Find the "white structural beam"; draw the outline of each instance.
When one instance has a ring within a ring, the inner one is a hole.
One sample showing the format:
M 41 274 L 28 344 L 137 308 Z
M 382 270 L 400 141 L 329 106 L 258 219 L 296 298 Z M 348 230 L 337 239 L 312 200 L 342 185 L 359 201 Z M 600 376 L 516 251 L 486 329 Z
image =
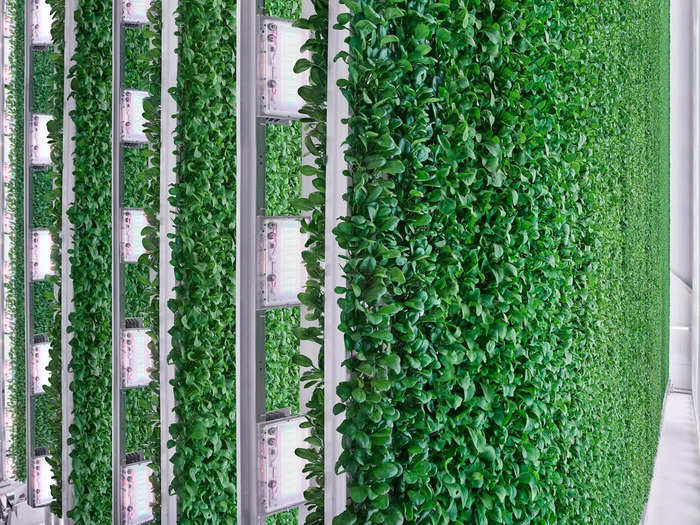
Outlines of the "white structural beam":
M 700 8 L 696 2 L 692 2 L 692 22 L 693 26 L 692 59 L 692 224 L 692 279 L 691 334 L 691 382 L 697 430 L 697 434 L 700 438 L 700 395 L 698 391 L 700 384 L 700 296 L 698 292 L 700 285 Z
M 337 85 L 338 80 L 347 78 L 349 68 L 343 60 L 335 60 L 336 55 L 347 48 L 345 41 L 348 31 L 335 29 L 337 17 L 348 9 L 337 0 L 330 0 L 329 5 L 327 128 L 326 206 L 325 227 L 325 306 L 324 355 L 324 452 L 324 475 L 325 483 L 324 506 L 324 523 L 331 524 L 333 518 L 345 510 L 347 499 L 347 482 L 345 474 L 336 474 L 335 466 L 342 452 L 341 437 L 337 430 L 345 414 L 334 414 L 333 406 L 340 401 L 336 392 L 337 386 L 347 379 L 347 372 L 342 363 L 347 358 L 343 333 L 339 329 L 341 312 L 338 302 L 338 295 L 335 291 L 336 287 L 345 287 L 346 283 L 342 268 L 344 251 L 340 247 L 332 232 L 342 217 L 348 214 L 347 202 L 342 199 L 348 188 L 349 181 L 345 174 L 348 167 L 344 157 L 344 143 L 348 135 L 348 127 L 341 121 L 349 116 L 348 103 Z
M 176 52 L 178 44 L 176 17 L 179 0 L 162 0 L 162 54 L 161 87 L 161 140 L 160 163 L 160 229 L 159 252 L 159 341 L 160 385 L 160 439 L 161 463 L 160 467 L 161 479 L 161 525 L 172 525 L 177 524 L 177 497 L 169 491 L 174 475 L 172 459 L 175 448 L 169 448 L 168 443 L 171 439 L 170 426 L 176 422 L 174 391 L 171 383 L 175 376 L 175 367 L 169 358 L 172 347 L 171 329 L 174 323 L 174 313 L 168 306 L 168 302 L 175 297 L 175 288 L 176 284 L 170 244 L 175 233 L 174 210 L 169 200 L 170 188 L 177 183 L 176 163 L 177 159 L 175 142 L 177 106 L 176 101 L 170 91 L 177 86 L 178 61 Z

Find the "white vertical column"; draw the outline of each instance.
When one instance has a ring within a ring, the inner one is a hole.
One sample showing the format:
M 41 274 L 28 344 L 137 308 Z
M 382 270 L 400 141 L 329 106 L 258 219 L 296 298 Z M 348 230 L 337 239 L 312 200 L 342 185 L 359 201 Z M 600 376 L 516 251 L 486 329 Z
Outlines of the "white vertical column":
M 342 268 L 344 251 L 340 248 L 332 232 L 341 217 L 348 214 L 347 202 L 342 199 L 350 183 L 344 174 L 347 166 L 344 156 L 344 142 L 348 134 L 348 127 L 340 121 L 349 115 L 348 104 L 336 83 L 340 79 L 347 78 L 348 70 L 347 65 L 343 60 L 333 60 L 339 52 L 348 48 L 345 39 L 348 35 L 348 31 L 334 29 L 339 14 L 348 10 L 337 0 L 330 0 L 329 5 L 329 27 L 327 125 L 326 211 L 325 224 L 325 262 L 326 266 L 325 285 L 324 378 L 324 448 L 325 452 L 324 463 L 325 490 L 324 499 L 324 522 L 331 525 L 333 517 L 345 510 L 347 499 L 346 475 L 336 475 L 335 466 L 342 452 L 341 437 L 337 430 L 345 414 L 334 415 L 333 406 L 340 401 L 336 393 L 337 386 L 347 379 L 347 372 L 342 364 L 346 356 L 344 337 L 339 329 L 341 312 L 335 288 L 346 286 Z
M 173 525 L 177 523 L 177 497 L 168 490 L 174 478 L 174 473 L 172 460 L 174 448 L 169 448 L 168 443 L 171 438 L 170 427 L 176 421 L 174 392 L 171 382 L 175 377 L 175 368 L 169 358 L 172 347 L 171 329 L 174 323 L 174 313 L 168 306 L 168 301 L 175 298 L 175 288 L 176 284 L 170 244 L 175 233 L 174 215 L 175 211 L 169 201 L 169 189 L 178 182 L 176 169 L 177 159 L 175 142 L 177 105 L 170 91 L 177 87 L 178 58 L 176 52 L 178 45 L 176 12 L 180 0 L 162 0 L 162 54 L 161 87 L 161 139 L 160 162 L 160 228 L 159 251 L 159 351 L 160 373 L 160 445 L 161 463 L 160 467 L 161 479 L 161 525 Z

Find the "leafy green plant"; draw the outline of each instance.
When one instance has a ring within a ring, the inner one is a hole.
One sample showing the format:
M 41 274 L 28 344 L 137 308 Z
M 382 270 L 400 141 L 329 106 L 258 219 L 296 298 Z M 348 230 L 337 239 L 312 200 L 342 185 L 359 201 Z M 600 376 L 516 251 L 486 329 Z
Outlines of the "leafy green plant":
M 341 330 L 345 332 L 350 380 L 339 387 L 344 451 L 337 466 L 349 474 L 350 507 L 334 523 L 559 523 L 580 521 L 626 523 L 638 522 L 648 488 L 667 373 L 668 221 L 668 4 L 609 2 L 602 7 L 594 2 L 405 2 L 346 0 L 349 11 L 337 21 L 350 29 L 347 80 L 341 84 L 351 108 L 347 158 L 352 185 L 346 197 L 351 211 L 335 231 L 340 245 L 348 250 Z M 633 43 L 639 51 L 632 60 L 625 52 Z
M 76 38 L 75 64 L 70 71 L 76 108 L 71 115 L 75 125 L 75 202 L 67 212 L 74 229 L 74 246 L 71 256 L 71 277 L 74 288 L 74 312 L 70 316 L 72 359 L 70 364 L 74 377 L 70 387 L 73 394 L 74 409 L 69 441 L 73 466 L 70 479 L 74 487 L 75 501 L 68 515 L 77 523 L 100 523 L 111 514 L 111 407 L 111 342 L 111 132 L 112 6 L 108 0 L 79 4 L 75 14 Z
M 310 84 L 301 90 L 305 105 L 301 112 L 308 116 L 301 120 L 305 125 L 305 148 L 313 162 L 306 161 L 301 169 L 302 175 L 310 177 L 314 192 L 296 202 L 297 208 L 308 213 L 301 230 L 309 235 L 306 248 L 302 255 L 308 276 L 304 292 L 299 298 L 307 309 L 306 318 L 312 326 L 299 329 L 299 338 L 317 344 L 319 351 L 318 359 L 315 364 L 309 357 L 299 354 L 294 362 L 304 369 L 301 380 L 305 388 L 313 389 L 310 398 L 306 405 L 307 426 L 311 432 L 306 441 L 310 447 L 297 450 L 296 454 L 307 461 L 303 471 L 314 484 L 304 493 L 309 511 L 305 523 L 310 525 L 323 523 L 324 479 L 323 441 L 324 437 L 323 350 L 324 316 L 324 272 L 323 267 L 325 243 L 325 185 L 326 163 L 326 103 L 328 48 L 328 0 L 313 1 L 313 14 L 306 18 L 299 19 L 295 25 L 313 32 L 304 47 L 312 53 L 310 59 L 301 59 L 294 68 L 297 73 L 309 70 Z

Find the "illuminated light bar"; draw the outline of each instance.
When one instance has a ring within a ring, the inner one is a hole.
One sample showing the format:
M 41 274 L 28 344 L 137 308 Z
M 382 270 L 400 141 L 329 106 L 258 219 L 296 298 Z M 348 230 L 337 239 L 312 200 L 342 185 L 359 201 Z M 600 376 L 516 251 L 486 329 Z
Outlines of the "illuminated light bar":
M 149 461 L 143 461 L 143 452 L 127 453 L 126 462 L 121 471 L 121 499 L 122 503 L 120 525 L 138 525 L 150 522 L 154 519 L 152 506 L 155 500 L 153 489 L 150 479 L 152 472 Z
M 141 319 L 137 318 L 128 318 L 125 322 L 125 328 L 122 332 L 121 339 L 121 366 L 122 388 L 129 388 L 147 386 L 151 381 L 150 374 L 154 368 L 151 350 L 149 346 L 151 339 L 146 328 L 144 328 Z
M 53 244 L 49 229 L 32 229 L 32 248 L 31 252 L 32 260 L 32 281 L 39 281 L 43 280 L 48 276 L 56 274 L 51 260 L 51 252 Z
M 3 52 L 4 56 L 3 69 L 3 81 L 5 85 L 9 85 L 12 83 L 13 75 L 13 68 L 10 59 L 10 46 L 6 40 L 4 43 L 4 48 Z
M 15 126 L 14 118 L 7 112 L 4 112 L 3 125 L 3 132 L 5 135 L 9 135 L 13 133 Z
M 303 263 L 301 255 L 307 240 L 307 235 L 300 232 L 301 217 L 265 217 L 260 219 L 258 251 L 259 267 L 259 287 L 258 308 L 266 308 L 296 305 L 300 304 L 298 294 L 302 292 L 307 280 L 306 268 Z
M 45 393 L 45 388 L 49 386 L 49 381 L 50 373 L 48 369 L 50 358 L 50 342 L 47 334 L 38 334 L 34 336 L 32 351 L 32 360 L 30 369 L 32 381 L 31 390 L 32 388 L 32 394 L 37 395 Z
M 295 454 L 296 448 L 309 448 L 305 440 L 309 435 L 309 429 L 299 426 L 307 420 L 304 416 L 293 416 L 258 424 L 259 448 L 259 465 L 261 476 L 260 486 L 261 504 L 264 514 L 269 515 L 301 504 L 305 501 L 304 492 L 311 485 L 302 470 L 306 462 Z
M 147 252 L 143 243 L 143 229 L 149 225 L 145 210 L 136 208 L 123 208 L 122 213 L 121 238 L 121 249 L 123 262 L 128 263 L 137 263 L 140 256 Z
M 38 114 L 34 114 L 32 118 L 31 143 L 32 147 L 31 159 L 33 167 L 47 167 L 51 165 L 51 149 L 48 134 L 48 123 L 53 117 L 49 115 Z
M 293 21 L 275 18 L 265 17 L 262 21 L 259 46 L 259 75 L 260 79 L 258 89 L 259 111 L 262 116 L 285 120 L 290 119 L 298 119 L 303 116 L 300 111 L 305 102 L 298 93 L 298 89 L 309 84 L 309 69 L 299 74 L 293 71 L 295 63 L 302 58 L 310 59 L 310 53 L 306 51 L 302 53 L 301 48 L 311 36 L 309 30 L 293 27 Z
M 15 21 L 13 17 L 5 12 L 3 22 L 3 35 L 8 38 L 10 38 L 14 35 L 15 27 Z
M 50 46 L 52 43 L 51 28 L 53 19 L 50 7 L 46 0 L 32 0 L 33 4 L 32 15 L 31 42 L 33 47 L 37 47 L 41 48 Z
M 149 22 L 147 15 L 151 5 L 151 0 L 122 0 L 122 12 L 123 14 L 122 21 L 125 25 L 136 26 L 147 25 Z
M 143 112 L 143 108 L 144 100 L 149 97 L 149 93 L 145 91 L 129 90 L 124 90 L 121 103 L 121 138 L 123 143 L 127 145 L 139 145 L 146 144 L 148 140 L 145 133 L 145 125 L 146 121 Z
M 33 477 L 32 489 L 32 494 L 28 495 L 30 498 L 30 505 L 36 507 L 47 505 L 53 501 L 50 490 L 53 474 L 52 469 L 47 460 L 49 456 L 49 451 L 47 447 L 40 447 L 35 449 L 32 461 L 33 465 L 31 474 Z
M 12 179 L 12 168 L 10 160 L 10 150 L 12 146 L 10 138 L 6 136 L 2 137 L 3 143 L 3 162 L 2 166 L 3 174 L 3 179 L 5 183 L 10 183 Z M 7 202 L 7 199 L 4 200 Z

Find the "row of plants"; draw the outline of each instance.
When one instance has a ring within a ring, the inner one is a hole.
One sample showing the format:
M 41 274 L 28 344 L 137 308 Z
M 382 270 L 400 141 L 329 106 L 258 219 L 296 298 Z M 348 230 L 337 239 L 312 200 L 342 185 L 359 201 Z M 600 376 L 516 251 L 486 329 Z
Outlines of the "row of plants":
M 334 523 L 637 523 L 648 490 L 667 375 L 668 314 L 668 2 L 523 2 L 347 0 L 338 22 L 349 29 L 348 78 L 341 86 L 351 108 L 348 142 L 349 214 L 334 231 L 340 244 L 348 252 L 341 324 L 350 356 L 345 363 L 351 379 L 339 387 L 344 451 L 337 466 L 349 475 L 350 506 Z

